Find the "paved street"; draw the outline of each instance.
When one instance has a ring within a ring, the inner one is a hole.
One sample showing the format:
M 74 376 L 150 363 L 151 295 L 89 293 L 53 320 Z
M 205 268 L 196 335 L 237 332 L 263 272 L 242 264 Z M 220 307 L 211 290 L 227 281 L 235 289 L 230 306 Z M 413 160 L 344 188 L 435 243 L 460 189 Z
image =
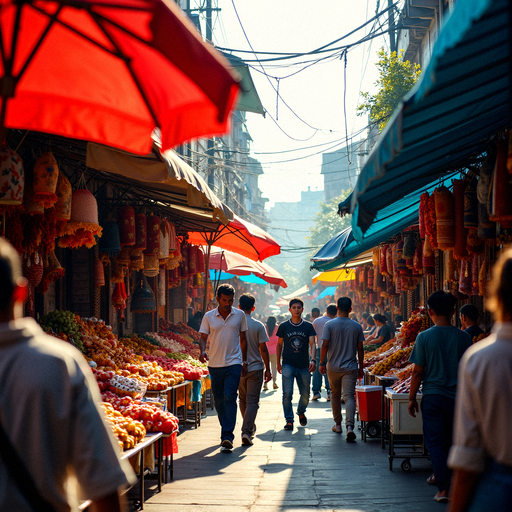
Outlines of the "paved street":
M 257 422 L 257 434 L 253 447 L 241 447 L 239 418 L 234 450 L 230 453 L 219 452 L 220 428 L 214 411 L 209 411 L 198 430 L 186 430 L 179 438 L 179 453 L 175 458 L 175 480 L 165 485 L 162 493 L 153 495 L 145 504 L 145 510 L 152 512 L 197 512 L 201 511 L 236 512 L 261 512 L 325 510 L 377 512 L 445 511 L 447 506 L 434 502 L 433 497 L 437 490 L 425 482 L 432 469 L 427 459 L 412 460 L 412 471 L 405 473 L 400 468 L 401 459 L 394 460 L 394 471 L 389 471 L 387 451 L 382 451 L 378 439 L 363 443 L 359 434 L 356 443 L 348 444 L 343 436 L 330 431 L 333 424 L 330 406 L 324 396 L 320 402 L 311 402 L 307 411 L 308 425 L 304 428 L 296 425 L 294 432 L 283 431 L 284 419 L 281 404 L 281 389 L 274 391 L 263 392 Z M 295 391 L 294 400 L 299 397 Z

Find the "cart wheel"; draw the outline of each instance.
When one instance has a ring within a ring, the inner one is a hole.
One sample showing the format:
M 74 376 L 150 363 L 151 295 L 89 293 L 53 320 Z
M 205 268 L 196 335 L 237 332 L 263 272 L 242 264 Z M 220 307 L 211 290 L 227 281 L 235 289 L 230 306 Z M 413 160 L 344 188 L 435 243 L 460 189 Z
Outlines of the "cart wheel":
M 372 438 L 376 438 L 380 436 L 381 434 L 381 429 L 379 424 L 375 422 L 371 422 L 367 424 L 366 429 L 366 433 L 368 437 Z
M 405 459 L 401 464 L 401 469 L 406 472 L 410 471 L 412 467 L 410 459 Z

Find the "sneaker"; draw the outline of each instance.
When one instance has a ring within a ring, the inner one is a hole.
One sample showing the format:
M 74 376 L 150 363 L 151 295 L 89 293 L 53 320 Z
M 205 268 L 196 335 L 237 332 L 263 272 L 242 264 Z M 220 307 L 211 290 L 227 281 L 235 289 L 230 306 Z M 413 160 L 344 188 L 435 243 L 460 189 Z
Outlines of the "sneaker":
M 284 427 L 284 430 L 291 430 L 289 431 L 293 430 L 293 422 L 287 422 Z
M 247 434 L 243 434 L 242 437 L 242 445 L 245 446 L 252 446 L 253 444 L 253 442 L 250 435 Z
M 332 428 L 332 430 L 333 432 L 341 434 L 342 433 L 342 429 L 341 424 L 335 424 Z
M 254 423 L 253 429 L 251 434 L 251 438 L 254 438 L 255 437 L 256 429 L 257 431 L 256 426 Z
M 346 438 L 347 442 L 355 442 L 356 439 L 356 435 L 354 431 L 352 430 L 348 430 Z
M 321 395 L 317 393 L 313 395 L 312 400 L 314 400 L 315 401 L 320 399 L 321 397 Z
M 434 496 L 434 500 L 437 502 L 442 503 L 448 503 L 449 501 L 449 497 L 446 495 L 440 495 L 440 492 Z
M 273 387 L 274 390 L 278 389 L 279 385 L 278 387 L 277 383 L 275 383 L 274 382 Z
M 299 422 L 301 426 L 306 426 L 307 424 L 307 419 L 305 415 L 303 414 L 299 414 Z
M 223 451 L 230 451 L 233 449 L 233 445 L 232 441 L 228 439 L 224 439 L 221 443 L 221 448 L 225 450 Z
M 329 393 L 328 392 L 326 400 L 329 402 L 331 401 L 331 394 Z

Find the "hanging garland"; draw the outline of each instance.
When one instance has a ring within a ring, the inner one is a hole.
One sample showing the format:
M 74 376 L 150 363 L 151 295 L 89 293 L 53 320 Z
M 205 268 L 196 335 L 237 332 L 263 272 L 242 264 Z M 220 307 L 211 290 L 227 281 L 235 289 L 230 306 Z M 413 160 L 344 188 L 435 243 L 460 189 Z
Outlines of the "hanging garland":
M 420 197 L 419 220 L 419 227 L 420 239 L 424 239 L 427 233 L 426 228 L 426 214 L 428 207 L 429 196 L 428 192 L 424 192 Z
M 433 249 L 438 249 L 437 240 L 436 215 L 435 206 L 435 200 L 434 193 L 428 197 L 428 201 L 425 206 L 425 210 L 424 215 L 426 236 L 428 236 L 430 240 L 430 243 Z
M 465 227 L 465 218 L 464 197 L 468 182 L 467 180 L 453 180 L 453 195 L 454 199 L 455 227 L 454 259 L 461 260 L 470 259 L 471 257 L 467 250 L 467 243 L 468 231 Z
M 435 207 L 437 238 L 437 245 L 440 250 L 453 250 L 455 242 L 454 201 L 453 195 L 447 187 L 443 186 L 437 188 L 434 194 L 435 198 Z

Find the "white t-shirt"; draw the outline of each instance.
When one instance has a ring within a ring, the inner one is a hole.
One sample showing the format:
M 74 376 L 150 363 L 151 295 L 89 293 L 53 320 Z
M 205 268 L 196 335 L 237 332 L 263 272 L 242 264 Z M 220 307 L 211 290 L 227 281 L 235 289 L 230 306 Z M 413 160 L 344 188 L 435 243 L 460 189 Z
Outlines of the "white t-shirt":
M 242 365 L 242 354 L 239 337 L 241 332 L 247 331 L 247 326 L 246 315 L 242 310 L 232 307 L 228 316 L 224 319 L 217 308 L 206 313 L 203 318 L 199 332 L 203 334 L 207 334 L 210 345 L 209 352 L 209 361 L 208 365 L 214 368 L 230 366 L 238 364 Z
M 316 337 L 317 343 L 317 347 L 319 350 L 322 346 L 323 340 L 323 333 L 324 327 L 327 322 L 334 319 L 329 316 L 325 315 L 315 319 L 313 322 L 313 326 L 317 334 Z
M 46 335 L 32 318 L 24 318 L 14 322 L 0 324 L 0 381 L 3 389 L 0 395 L 0 419 L 12 444 L 25 465 L 41 495 L 59 512 L 66 512 L 77 509 L 77 498 L 88 499 L 98 499 L 110 494 L 123 485 L 136 479 L 128 461 L 119 460 L 120 450 L 111 430 L 105 423 L 104 414 L 99 405 L 101 398 L 94 376 L 82 354 L 68 343 Z M 23 512 L 31 510 L 2 461 L 0 465 L 0 510 Z M 67 484 L 75 481 L 71 474 L 75 475 L 78 486 Z

